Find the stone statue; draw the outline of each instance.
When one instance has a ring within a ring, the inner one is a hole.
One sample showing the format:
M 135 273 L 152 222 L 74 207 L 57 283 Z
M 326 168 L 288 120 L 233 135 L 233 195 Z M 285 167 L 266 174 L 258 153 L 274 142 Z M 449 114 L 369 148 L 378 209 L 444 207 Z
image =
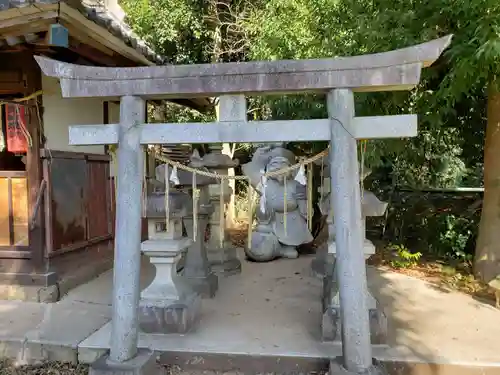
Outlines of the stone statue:
M 335 224 L 333 218 L 333 211 L 331 210 L 330 161 L 327 159 L 316 164 L 323 165 L 324 169 L 323 174 L 324 179 L 323 184 L 320 189 L 320 195 L 319 206 L 321 214 L 328 220 L 328 225 L 323 229 L 327 232 L 326 241 L 319 246 L 316 252 L 316 256 L 311 263 L 311 267 L 314 275 L 321 278 L 325 277 L 326 271 L 326 267 L 333 266 L 336 251 L 335 244 Z M 366 217 L 373 216 L 383 216 L 389 203 L 379 200 L 373 192 L 363 190 L 361 198 L 362 224 L 362 230 L 365 235 L 365 225 Z M 363 247 L 366 260 L 375 252 L 375 248 L 372 242 L 365 237 Z M 372 171 L 366 167 L 362 168 L 359 164 L 360 178 L 364 180 Z
M 253 156 L 252 161 L 242 166 L 243 173 L 249 177 L 251 185 L 256 189 L 259 195 L 259 200 L 256 206 L 257 226 L 252 233 L 251 246 L 247 246 L 245 250 L 247 257 L 255 261 L 266 262 L 279 257 L 298 258 L 297 246 L 311 242 L 313 238 L 307 226 L 307 200 L 306 188 L 294 179 L 298 171 L 292 171 L 287 174 L 263 178 L 263 173 L 276 171 L 291 166 L 295 160 L 295 155 L 290 151 L 276 145 L 259 147 Z

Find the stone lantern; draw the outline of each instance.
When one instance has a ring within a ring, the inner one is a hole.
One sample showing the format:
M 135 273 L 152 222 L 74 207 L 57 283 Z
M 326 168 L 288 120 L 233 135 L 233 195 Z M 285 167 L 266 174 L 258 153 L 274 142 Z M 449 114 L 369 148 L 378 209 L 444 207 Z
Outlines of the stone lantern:
M 214 209 L 209 221 L 210 232 L 207 244 L 207 253 L 209 261 L 213 271 L 217 274 L 226 276 L 236 274 L 241 272 L 241 263 L 237 255 L 237 249 L 232 244 L 228 238 L 227 233 L 225 215 L 225 207 L 230 201 L 232 194 L 234 193 L 227 180 L 224 180 L 220 183 L 209 185 L 209 191 L 210 201 Z M 210 145 L 211 152 L 202 158 L 204 166 L 212 172 L 222 175 L 228 175 L 228 169 L 237 167 L 239 164 L 239 160 L 232 160 L 228 155 L 222 154 L 220 145 Z M 221 224 L 223 227 L 221 231 Z
M 192 244 L 192 240 L 182 235 L 182 217 L 186 215 L 192 202 L 188 194 L 174 191 L 169 193 L 169 222 L 166 226 L 165 192 L 155 192 L 148 195 L 146 214 L 148 225 L 148 240 L 141 243 L 141 250 L 149 259 L 156 270 L 154 280 L 141 293 L 139 308 L 139 323 L 141 330 L 147 333 L 186 333 L 197 323 L 201 306 L 201 298 L 177 272 L 177 264 L 181 258 Z

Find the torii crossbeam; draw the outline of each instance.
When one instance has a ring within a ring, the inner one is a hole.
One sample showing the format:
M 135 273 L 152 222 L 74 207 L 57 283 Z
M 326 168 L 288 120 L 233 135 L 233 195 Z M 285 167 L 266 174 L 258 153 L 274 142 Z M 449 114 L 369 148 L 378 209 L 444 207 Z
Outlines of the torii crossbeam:
M 110 360 L 114 362 L 127 362 L 137 355 L 139 282 L 140 264 L 141 184 L 143 172 L 143 154 L 140 144 L 243 142 L 308 141 L 328 140 L 331 144 L 330 163 L 333 191 L 331 195 L 336 229 L 337 263 L 343 337 L 343 365 L 352 374 L 366 373 L 372 365 L 372 354 L 365 291 L 367 287 L 364 255 L 356 139 L 416 136 L 417 132 L 417 115 L 355 117 L 353 92 L 404 90 L 413 89 L 419 82 L 422 68 L 431 65 L 451 42 L 451 35 L 425 43 L 398 50 L 370 55 L 312 60 L 276 61 L 126 68 L 105 68 L 73 65 L 41 57 L 36 58 L 44 74 L 60 79 L 63 97 L 88 97 L 121 98 L 120 124 L 76 126 L 70 127 L 70 143 L 74 145 L 105 144 L 118 144 L 118 180 L 113 297 L 113 312 Z M 328 119 L 283 121 L 247 121 L 245 95 L 262 95 L 301 92 L 327 92 Z M 182 98 L 197 96 L 221 96 L 220 121 L 211 123 L 157 124 L 144 124 L 145 99 Z

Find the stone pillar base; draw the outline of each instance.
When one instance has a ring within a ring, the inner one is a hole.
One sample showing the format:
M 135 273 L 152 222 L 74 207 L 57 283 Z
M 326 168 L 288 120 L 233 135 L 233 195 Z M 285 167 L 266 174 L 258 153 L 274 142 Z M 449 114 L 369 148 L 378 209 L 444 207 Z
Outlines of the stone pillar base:
M 187 333 L 197 321 L 200 311 L 201 298 L 191 290 L 184 279 L 177 274 L 177 263 L 181 256 L 193 242 L 186 238 L 177 240 L 149 240 L 142 243 L 141 248 L 145 255 L 149 257 L 150 261 L 156 268 L 155 277 L 149 286 L 142 291 L 139 306 L 139 326 L 142 331 L 148 333 Z
M 199 295 L 204 298 L 213 298 L 218 290 L 218 279 L 217 275 L 211 272 L 205 277 L 192 277 L 186 278 L 186 280 L 192 290 Z
M 207 254 L 212 271 L 217 275 L 226 276 L 234 275 L 241 273 L 241 263 L 237 255 L 237 249 L 228 243 L 222 248 L 215 245 L 207 245 Z
M 345 369 L 342 364 L 343 362 L 342 357 L 338 357 L 331 360 L 330 362 L 329 375 L 387 375 L 388 373 L 386 369 L 375 359 L 373 359 L 373 363 L 371 367 L 367 369 L 360 373 L 356 372 L 352 372 Z
M 90 366 L 89 371 L 89 375 L 155 375 L 166 374 L 166 370 L 156 363 L 156 357 L 153 351 L 146 349 L 139 349 L 137 355 L 133 358 L 125 362 L 119 363 L 110 361 L 108 353 L 101 357 Z
M 165 334 L 176 333 L 184 334 L 189 332 L 196 324 L 200 315 L 201 309 L 201 298 L 197 295 L 193 295 L 183 300 L 175 301 L 165 301 L 164 306 L 159 306 L 157 301 L 140 300 L 139 309 L 139 322 L 141 331 L 148 333 L 161 333 Z
M 316 255 L 311 264 L 311 269 L 312 275 L 319 278 L 323 278 L 327 273 L 327 269 L 331 267 L 335 262 L 334 260 L 336 252 L 336 247 L 335 242 L 334 242 L 317 249 Z M 368 259 L 371 255 L 375 254 L 375 248 L 371 241 L 365 239 L 363 247 L 363 251 L 365 255 L 365 259 Z
M 340 304 L 337 285 L 336 285 L 334 272 L 329 270 L 323 280 L 323 296 L 322 305 L 323 309 L 322 326 L 322 340 L 328 342 L 333 341 L 342 342 L 341 329 Z M 366 295 L 369 311 L 369 317 L 371 340 L 372 345 L 387 345 L 388 328 L 387 317 L 378 302 L 368 290 Z
M 341 330 L 340 307 L 334 306 L 329 306 L 323 314 L 322 323 L 322 340 L 328 342 L 332 341 L 340 343 L 342 341 Z M 373 309 L 369 309 L 371 341 L 372 345 L 387 345 L 387 318 L 383 311 L 377 308 Z
M 326 275 L 326 268 L 333 268 L 335 263 L 335 254 L 329 253 L 325 243 L 325 248 L 321 248 L 317 249 L 316 257 L 311 261 L 311 270 L 313 277 L 322 278 Z

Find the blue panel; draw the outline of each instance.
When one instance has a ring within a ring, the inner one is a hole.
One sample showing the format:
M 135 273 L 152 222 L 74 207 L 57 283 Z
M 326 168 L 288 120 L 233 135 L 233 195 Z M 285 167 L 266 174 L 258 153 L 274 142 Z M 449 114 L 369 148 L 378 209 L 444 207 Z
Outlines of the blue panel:
M 67 29 L 63 26 L 59 24 L 51 24 L 49 30 L 48 44 L 53 45 L 51 46 L 66 47 L 66 49 L 69 45 L 69 34 L 68 29 Z

